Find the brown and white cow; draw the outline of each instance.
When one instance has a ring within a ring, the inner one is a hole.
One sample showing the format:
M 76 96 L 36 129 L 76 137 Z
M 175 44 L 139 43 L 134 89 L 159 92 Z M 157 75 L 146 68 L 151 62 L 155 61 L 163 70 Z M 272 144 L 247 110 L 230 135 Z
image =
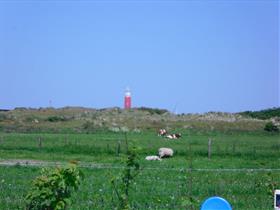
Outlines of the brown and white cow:
M 158 136 L 166 136 L 167 134 L 167 133 L 166 129 L 160 129 L 158 132 Z
M 174 133 L 176 134 L 169 134 L 165 135 L 166 138 L 171 139 L 178 139 L 182 137 L 183 136 L 179 133 Z

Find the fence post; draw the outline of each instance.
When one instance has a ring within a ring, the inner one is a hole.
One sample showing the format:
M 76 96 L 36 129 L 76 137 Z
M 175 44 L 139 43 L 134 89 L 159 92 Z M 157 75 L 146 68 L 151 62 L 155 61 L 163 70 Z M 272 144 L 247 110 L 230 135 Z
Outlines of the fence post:
M 211 146 L 212 142 L 210 138 L 208 140 L 208 159 L 211 159 Z
M 119 156 L 121 147 L 120 142 L 119 140 L 117 143 L 116 155 Z
M 236 148 L 236 142 L 234 141 L 232 146 L 232 150 L 233 154 L 235 154 Z
M 40 136 L 38 139 L 38 146 L 40 150 L 42 147 L 42 140 Z
M 127 132 L 124 133 L 125 137 L 126 148 L 126 152 L 128 155 L 129 149 L 127 136 Z
M 68 145 L 68 140 L 67 136 L 65 136 L 64 141 L 64 146 Z
M 107 144 L 107 152 L 109 155 L 110 151 L 109 153 L 110 150 L 110 147 L 108 142 Z

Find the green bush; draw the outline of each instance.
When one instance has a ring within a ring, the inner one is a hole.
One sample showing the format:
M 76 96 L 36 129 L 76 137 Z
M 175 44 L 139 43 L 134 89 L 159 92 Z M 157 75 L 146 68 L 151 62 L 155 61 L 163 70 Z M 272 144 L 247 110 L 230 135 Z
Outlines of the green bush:
M 77 190 L 83 176 L 82 171 L 78 170 L 76 164 L 70 164 L 66 167 L 58 167 L 51 170 L 44 167 L 41 172 L 41 176 L 37 177 L 33 182 L 30 192 L 27 195 L 25 199 L 27 204 L 25 209 L 32 210 L 62 210 L 67 208 L 71 203 L 70 197 L 73 190 Z
M 7 118 L 6 114 L 2 113 L 0 113 L 0 121 L 3 121 L 7 119 Z
M 279 131 L 278 127 L 271 122 L 270 122 L 266 123 L 266 124 L 264 128 L 265 131 L 272 132 L 278 132 Z
M 87 121 L 83 123 L 82 126 L 82 130 L 86 131 L 86 133 L 93 133 L 98 131 L 104 129 L 104 126 L 102 129 L 102 126 L 95 125 L 94 122 L 88 121 Z
M 152 115 L 155 114 L 161 115 L 168 112 L 168 110 L 164 109 L 153 108 L 143 107 L 139 107 L 141 108 L 136 108 L 141 111 L 145 111 L 150 112 L 148 113 Z
M 272 108 L 258 111 L 247 111 L 239 113 L 240 114 L 246 117 L 250 117 L 264 120 L 267 119 L 269 119 L 275 117 L 280 117 L 280 107 L 278 108 L 274 107 L 276 108 Z
M 46 119 L 50 122 L 67 121 L 65 120 L 67 119 L 63 116 L 51 116 Z

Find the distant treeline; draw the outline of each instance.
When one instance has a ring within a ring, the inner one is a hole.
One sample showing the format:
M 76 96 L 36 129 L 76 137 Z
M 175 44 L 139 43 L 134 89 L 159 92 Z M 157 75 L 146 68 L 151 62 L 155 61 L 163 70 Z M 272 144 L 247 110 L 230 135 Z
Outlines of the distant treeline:
M 259 111 L 250 111 L 240 112 L 239 114 L 243 115 L 244 116 L 260 119 L 264 120 L 269 119 L 275 117 L 280 117 L 280 107 L 278 108 L 272 108 Z

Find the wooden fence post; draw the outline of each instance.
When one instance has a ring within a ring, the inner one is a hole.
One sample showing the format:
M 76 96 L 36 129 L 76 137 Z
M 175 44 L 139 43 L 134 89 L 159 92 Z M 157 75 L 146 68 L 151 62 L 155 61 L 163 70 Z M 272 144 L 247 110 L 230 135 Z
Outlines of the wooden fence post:
M 110 151 L 110 147 L 108 142 L 107 144 L 107 152 L 109 155 Z
M 64 146 L 68 145 L 68 140 L 67 136 L 65 136 L 64 141 Z
M 124 133 L 125 137 L 126 148 L 126 152 L 128 155 L 129 151 L 128 140 L 127 136 L 127 132 Z
M 119 156 L 121 148 L 120 141 L 117 142 L 116 155 Z
M 235 154 L 236 148 L 236 142 L 234 141 L 232 146 L 232 150 L 233 154 Z
M 40 150 L 42 147 L 42 140 L 40 136 L 38 139 L 38 146 Z
M 210 138 L 208 140 L 208 159 L 211 159 L 211 146 L 212 142 Z

